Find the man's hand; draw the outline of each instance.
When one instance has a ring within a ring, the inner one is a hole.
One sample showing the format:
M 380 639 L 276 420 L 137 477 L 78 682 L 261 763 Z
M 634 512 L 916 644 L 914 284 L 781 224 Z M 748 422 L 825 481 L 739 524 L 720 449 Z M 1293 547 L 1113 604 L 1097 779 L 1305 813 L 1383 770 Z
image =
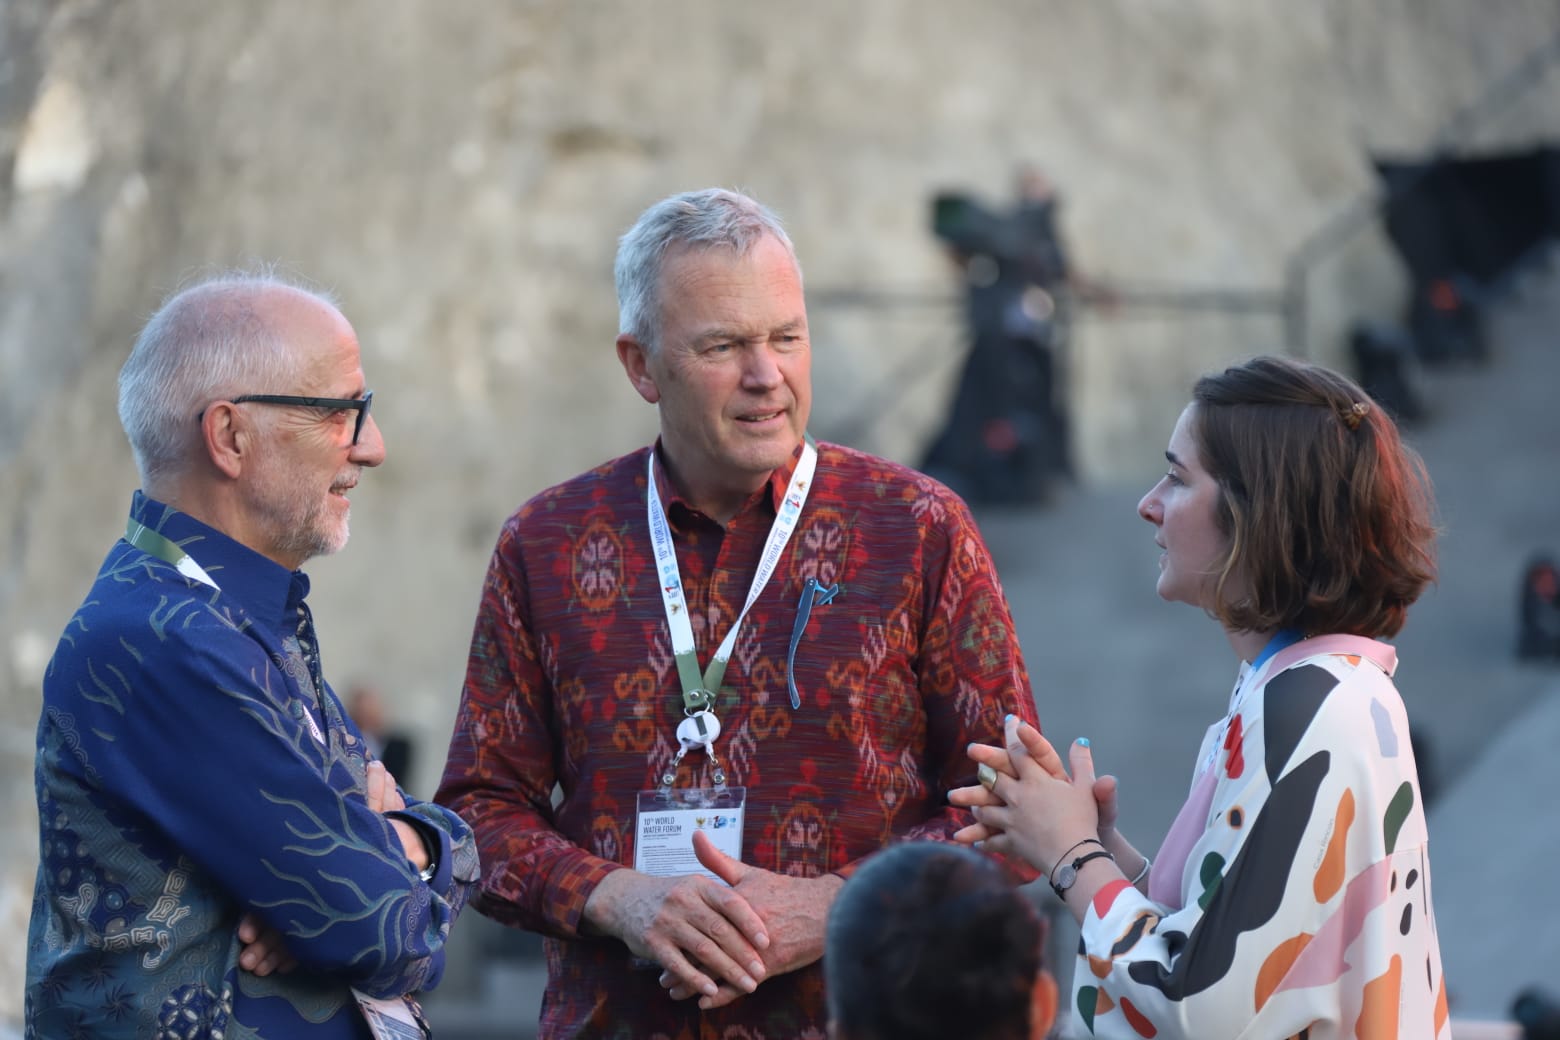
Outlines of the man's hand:
M 296 965 L 296 961 L 287 950 L 282 933 L 266 924 L 263 919 L 253 913 L 245 913 L 238 926 L 238 937 L 245 945 L 239 956 L 239 966 L 259 977 L 267 976 L 273 972 L 284 973 L 291 972 Z
M 366 768 L 366 798 L 369 808 L 376 813 L 406 810 L 406 805 L 396 781 L 380 761 L 369 762 Z
M 405 810 L 406 806 L 395 778 L 378 760 L 368 763 L 366 774 L 366 801 L 372 811 L 380 813 Z M 426 870 L 431 862 L 426 844 L 421 835 L 414 826 L 401 819 L 391 819 L 391 823 L 401 841 L 405 856 L 420 872 Z
M 763 920 L 771 940 L 763 955 L 766 977 L 791 972 L 819 960 L 823 954 L 825 927 L 828 910 L 843 881 L 834 875 L 810 879 L 790 877 L 744 864 L 720 851 L 704 832 L 696 832 L 692 841 L 699 862 L 729 884 L 736 893 L 745 898 Z M 698 1004 L 706 1010 L 727 1005 L 743 994 L 735 988 L 723 983 L 713 995 L 705 991 Z M 662 974 L 661 983 L 675 1000 L 689 997 L 696 991 L 668 972 Z
M 759 951 L 772 945 L 767 927 L 746 899 L 734 890 L 700 875 L 660 878 L 624 869 L 611 872 L 592 892 L 583 911 L 587 922 L 601 933 L 621 939 L 633 954 L 658 963 L 687 994 L 699 993 L 712 1000 L 724 987 L 735 994 L 752 992 L 767 972 Z

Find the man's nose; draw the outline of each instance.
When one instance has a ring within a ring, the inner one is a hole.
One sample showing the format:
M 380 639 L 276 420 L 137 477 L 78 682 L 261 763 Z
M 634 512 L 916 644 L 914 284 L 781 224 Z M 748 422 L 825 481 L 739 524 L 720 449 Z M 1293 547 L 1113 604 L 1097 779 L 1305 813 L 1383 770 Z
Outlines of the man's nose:
M 378 466 L 384 461 L 386 452 L 384 440 L 374 415 L 370 413 L 366 418 L 357 442 L 349 453 L 349 459 L 359 465 L 370 467 Z
M 781 371 L 776 353 L 768 343 L 755 345 L 747 354 L 743 375 L 745 384 L 752 387 L 774 387 L 782 381 Z

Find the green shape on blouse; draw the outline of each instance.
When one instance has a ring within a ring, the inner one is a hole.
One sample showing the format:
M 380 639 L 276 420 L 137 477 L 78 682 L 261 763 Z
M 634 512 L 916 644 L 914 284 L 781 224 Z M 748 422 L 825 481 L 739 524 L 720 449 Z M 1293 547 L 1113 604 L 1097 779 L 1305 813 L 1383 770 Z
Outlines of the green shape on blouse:
M 1395 850 L 1395 844 L 1403 824 L 1406 820 L 1414 804 L 1415 798 L 1412 784 L 1405 780 L 1398 788 L 1387 807 L 1384 818 L 1384 837 L 1386 850 L 1389 855 Z
M 1204 890 L 1198 900 L 1199 905 L 1205 912 L 1223 880 L 1222 873 L 1225 863 L 1224 857 L 1215 852 L 1210 852 L 1204 859 L 1200 867 L 1200 880 Z

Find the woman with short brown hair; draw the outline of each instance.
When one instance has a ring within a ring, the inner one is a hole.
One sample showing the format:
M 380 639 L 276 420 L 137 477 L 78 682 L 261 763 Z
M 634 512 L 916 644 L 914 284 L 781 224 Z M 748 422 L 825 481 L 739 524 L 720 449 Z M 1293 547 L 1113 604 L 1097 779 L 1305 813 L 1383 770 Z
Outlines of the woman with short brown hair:
M 1152 862 L 1117 833 L 1115 780 L 1096 777 L 1089 742 L 1081 738 L 1068 749 L 1071 776 L 1050 744 L 1033 728 L 1009 717 L 1004 748 L 973 746 L 982 785 L 949 792 L 952 803 L 972 807 L 978 823 L 955 836 L 1028 861 L 1043 872 L 1082 927 L 1072 1005 L 1094 1036 L 1128 1038 L 1449 1037 L 1446 996 L 1430 896 L 1426 824 L 1406 713 L 1392 679 L 1396 651 L 1377 640 L 1398 633 L 1408 609 L 1435 574 L 1430 486 L 1419 458 L 1402 443 L 1391 419 L 1351 380 L 1321 366 L 1265 356 L 1200 380 L 1169 441 L 1167 472 L 1138 504 L 1161 549 L 1158 595 L 1201 608 L 1221 624 L 1241 663 L 1228 710 L 1203 739 L 1188 799 Z

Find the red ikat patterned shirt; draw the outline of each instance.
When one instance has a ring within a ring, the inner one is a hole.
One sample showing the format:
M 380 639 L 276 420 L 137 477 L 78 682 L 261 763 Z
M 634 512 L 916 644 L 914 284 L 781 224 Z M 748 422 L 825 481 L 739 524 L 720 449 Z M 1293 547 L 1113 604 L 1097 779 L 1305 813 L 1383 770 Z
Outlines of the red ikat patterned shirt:
M 826 1014 L 820 965 L 772 978 L 726 1008 L 701 1013 L 694 999 L 675 1003 L 618 940 L 581 935 L 582 910 L 604 875 L 633 861 L 636 793 L 651 789 L 676 752 L 682 698 L 646 522 L 646 447 L 542 493 L 506 521 L 484 584 L 466 678 L 438 801 L 459 813 L 475 831 L 484 870 L 476 908 L 502 923 L 544 933 L 549 979 L 541 1017 L 541 1037 L 781 1040 L 825 1037 Z M 946 790 L 975 782 L 965 748 L 972 741 L 1000 744 L 1005 713 L 1036 721 L 1030 684 L 990 556 L 966 505 L 943 486 L 905 467 L 839 446 L 820 443 L 817 473 L 797 528 L 775 573 L 743 624 L 715 709 L 724 727 L 716 748 L 734 783 L 747 786 L 743 862 L 790 875 L 848 874 L 862 858 L 895 840 L 946 837 L 971 820 L 946 804 Z M 657 482 L 671 523 L 701 668 L 741 609 L 797 454 L 724 528 L 677 497 L 659 466 Z M 813 608 L 793 664 L 802 706 L 793 712 L 786 686 L 786 654 L 806 578 L 845 586 L 841 595 Z M 693 753 L 678 770 L 678 787 L 711 785 L 707 755 Z

